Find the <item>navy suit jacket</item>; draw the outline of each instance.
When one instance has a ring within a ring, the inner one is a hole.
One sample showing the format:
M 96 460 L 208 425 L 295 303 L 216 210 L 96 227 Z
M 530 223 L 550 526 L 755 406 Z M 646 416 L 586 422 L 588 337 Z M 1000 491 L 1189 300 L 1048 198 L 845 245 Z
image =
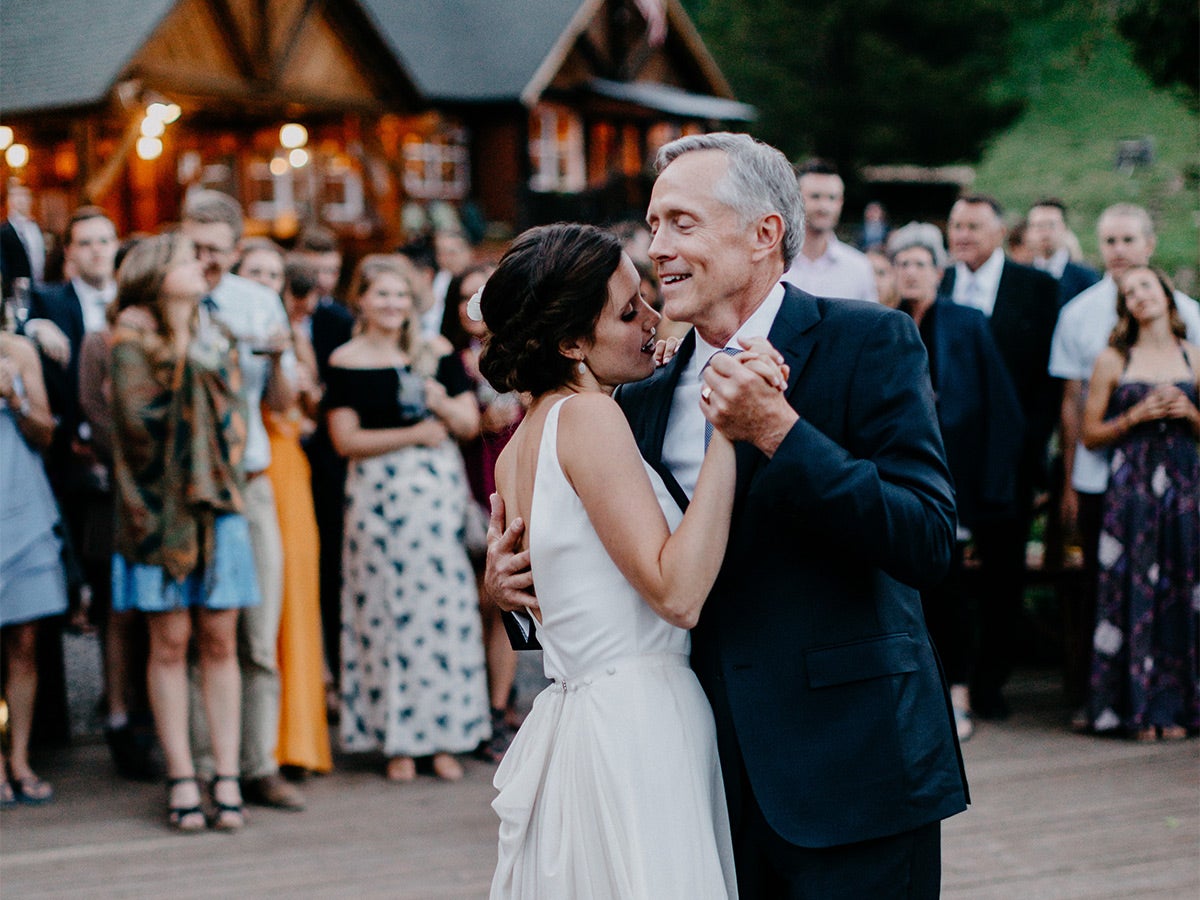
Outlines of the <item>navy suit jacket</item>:
M 70 342 L 71 356 L 65 367 L 41 354 L 42 370 L 51 410 L 58 419 L 49 455 L 51 468 L 60 467 L 68 462 L 71 442 L 75 436 L 81 417 L 79 401 L 79 359 L 85 328 L 81 303 L 72 283 L 68 282 L 37 287 L 31 293 L 29 319 L 37 318 L 50 320 L 61 329 Z
M 1058 284 L 1053 277 L 1032 267 L 1015 263 L 1005 258 L 992 315 L 989 320 L 995 343 L 1008 369 L 1026 420 L 1025 439 L 1021 461 L 1022 473 L 1021 481 L 1028 490 L 1044 466 L 1045 451 L 1050 435 L 1058 423 L 1061 406 L 1062 383 L 1048 374 L 1051 342 L 1058 315 Z M 954 267 L 948 267 L 939 292 L 952 297 L 956 275 Z
M 1013 384 L 992 338 L 986 317 L 977 309 L 953 303 L 949 298 L 942 298 L 927 312 L 929 328 L 921 327 L 931 362 L 938 416 L 948 463 L 954 479 L 958 518 L 967 527 L 1011 513 L 1015 497 L 1016 473 L 1024 432 L 1024 418 Z
M 327 378 L 329 358 L 335 350 L 351 338 L 355 321 L 353 314 L 337 301 L 323 298 L 313 312 L 310 320 L 312 342 L 320 379 L 323 383 Z
M 32 268 L 28 252 L 11 221 L 5 220 L 0 225 L 0 287 L 3 297 L 11 296 L 12 281 L 21 277 L 31 278 Z
M 963 811 L 968 795 L 947 692 L 923 619 L 919 590 L 945 576 L 955 538 L 954 503 L 931 391 L 924 347 L 910 317 L 875 304 L 817 298 L 789 285 L 769 338 L 791 367 L 786 399 L 801 416 L 770 460 L 750 445 L 737 446 L 738 477 L 731 533 L 722 571 L 693 632 L 692 664 L 713 705 L 730 808 L 737 815 L 743 763 L 756 799 L 770 825 L 784 839 L 803 848 L 836 846 L 906 831 Z M 661 460 L 672 393 L 696 341 L 689 334 L 675 359 L 646 381 L 625 386 L 618 394 L 644 457 L 679 491 Z
M 1072 262 L 1068 262 L 1059 281 L 1059 309 L 1084 290 L 1100 281 L 1100 275 L 1094 270 L 1086 266 Z

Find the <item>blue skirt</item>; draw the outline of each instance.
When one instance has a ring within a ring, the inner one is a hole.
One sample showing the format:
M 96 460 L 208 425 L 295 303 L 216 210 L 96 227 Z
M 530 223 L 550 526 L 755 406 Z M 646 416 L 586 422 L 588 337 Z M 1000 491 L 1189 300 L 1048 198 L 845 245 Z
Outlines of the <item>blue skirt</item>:
M 182 581 L 173 581 L 161 566 L 131 563 L 119 554 L 113 554 L 112 577 L 112 609 L 118 612 L 133 610 L 150 613 L 165 612 L 188 608 L 219 610 L 242 608 L 259 605 L 260 597 L 248 526 L 244 517 L 238 514 L 228 514 L 215 519 L 214 533 L 216 577 L 207 579 L 205 571 L 195 571 Z

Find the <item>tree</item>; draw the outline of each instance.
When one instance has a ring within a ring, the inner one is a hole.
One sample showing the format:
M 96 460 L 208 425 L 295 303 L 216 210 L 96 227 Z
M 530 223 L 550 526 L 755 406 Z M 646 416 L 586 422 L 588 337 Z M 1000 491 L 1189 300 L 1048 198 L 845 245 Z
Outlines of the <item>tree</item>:
M 1120 0 L 1116 18 L 1118 30 L 1132 46 L 1135 60 L 1156 86 L 1173 89 L 1179 92 L 1194 110 L 1200 109 L 1200 9 L 1196 0 Z
M 703 36 L 741 99 L 756 104 L 761 112 L 754 133 L 794 157 L 811 154 L 832 158 L 846 171 L 864 163 L 907 162 L 929 165 L 977 159 L 990 136 L 1010 123 L 1023 107 L 1019 99 L 1004 96 L 997 86 L 1009 66 L 1010 42 L 1015 10 L 1024 0 L 927 0 L 922 4 L 893 0 L 791 0 L 691 0 L 687 3 Z

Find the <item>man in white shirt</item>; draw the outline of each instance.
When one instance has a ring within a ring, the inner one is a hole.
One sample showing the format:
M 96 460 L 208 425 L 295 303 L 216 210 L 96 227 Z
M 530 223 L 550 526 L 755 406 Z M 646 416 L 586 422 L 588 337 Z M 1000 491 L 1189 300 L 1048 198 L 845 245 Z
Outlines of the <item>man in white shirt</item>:
M 297 811 L 305 806 L 300 792 L 281 777 L 275 757 L 278 736 L 280 692 L 277 645 L 282 601 L 283 550 L 271 481 L 264 473 L 271 460 L 269 441 L 261 415 L 260 402 L 277 411 L 288 410 L 294 399 L 294 355 L 286 348 L 290 327 L 280 296 L 261 285 L 232 274 L 243 224 L 241 207 L 230 197 L 217 191 L 196 190 L 185 201 L 180 229 L 194 244 L 211 291 L 200 313 L 218 318 L 237 337 L 248 433 L 243 462 L 245 474 L 244 515 L 249 523 L 261 603 L 242 610 L 239 621 L 239 656 L 242 678 L 241 774 L 245 801 Z M 193 728 L 203 716 L 193 716 Z
M 1069 612 L 1075 624 L 1067 623 L 1075 658 L 1068 660 L 1070 689 L 1079 700 L 1086 692 L 1088 652 L 1094 627 L 1098 548 L 1104 495 L 1108 481 L 1109 458 L 1107 452 L 1088 450 L 1079 440 L 1089 381 L 1096 361 L 1117 322 L 1117 283 L 1128 270 L 1149 264 L 1157 242 L 1151 217 L 1143 207 L 1122 203 L 1108 207 L 1098 219 L 1097 230 L 1105 271 L 1103 279 L 1074 298 L 1061 311 L 1054 334 L 1048 369 L 1052 376 L 1065 380 L 1061 410 L 1061 432 L 1064 451 L 1064 477 L 1062 515 L 1064 528 L 1077 526 L 1084 556 L 1084 583 L 1080 600 Z M 1200 304 L 1178 290 L 1174 300 L 1192 342 L 1200 341 Z
M 861 251 L 839 241 L 835 232 L 843 206 L 844 184 L 833 165 L 820 160 L 814 160 L 805 164 L 799 172 L 798 185 L 805 211 L 805 233 L 802 247 L 782 279 L 816 296 L 878 302 L 877 289 L 870 261 Z
M 441 334 L 441 326 L 445 308 L 446 292 L 452 279 L 467 269 L 474 262 L 473 251 L 463 232 L 442 230 L 435 233 L 433 240 L 433 247 L 437 270 L 432 283 L 433 302 L 430 308 L 421 312 L 421 322 L 422 332 L 428 339 Z

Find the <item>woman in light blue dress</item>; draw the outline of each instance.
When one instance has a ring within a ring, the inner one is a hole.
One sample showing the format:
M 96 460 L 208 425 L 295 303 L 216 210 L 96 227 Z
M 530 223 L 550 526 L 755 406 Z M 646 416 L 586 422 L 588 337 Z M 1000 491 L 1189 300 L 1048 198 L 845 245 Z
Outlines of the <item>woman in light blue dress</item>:
M 5 696 L 9 713 L 11 744 L 8 760 L 0 754 L 0 805 L 6 808 L 17 803 L 39 804 L 50 801 L 54 790 L 31 770 L 28 755 L 37 677 L 35 652 L 38 620 L 65 612 L 67 601 L 60 542 L 55 530 L 60 516 L 44 470 L 40 453 L 50 442 L 54 428 L 36 352 L 26 339 L 5 333 L 0 334 L 0 632 L 6 669 Z

